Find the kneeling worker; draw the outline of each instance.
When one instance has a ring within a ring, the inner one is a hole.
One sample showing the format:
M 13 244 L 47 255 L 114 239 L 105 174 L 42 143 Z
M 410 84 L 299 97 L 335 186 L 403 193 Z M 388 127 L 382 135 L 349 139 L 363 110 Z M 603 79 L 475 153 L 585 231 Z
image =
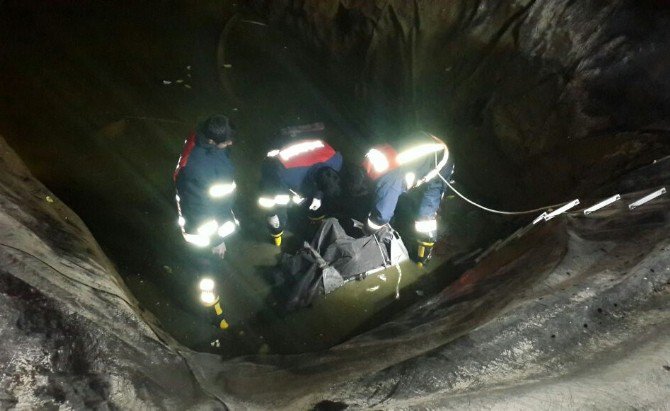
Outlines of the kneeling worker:
M 436 216 L 442 198 L 446 190 L 446 185 L 442 178 L 448 181 L 453 171 L 453 163 L 450 158 L 448 148 L 442 140 L 428 133 L 422 132 L 414 136 L 411 144 L 397 145 L 398 149 L 388 144 L 373 148 L 365 155 L 364 166 L 368 181 L 373 187 L 372 202 L 366 225 L 368 232 L 375 232 L 390 221 L 394 215 L 398 199 L 402 194 L 419 187 L 423 190 L 414 226 L 418 240 L 417 255 L 417 262 L 423 264 L 429 259 L 437 234 L 437 223 Z
M 320 137 L 320 133 L 310 133 L 310 136 L 300 133 L 297 140 L 269 152 L 262 165 L 260 195 L 258 202 L 260 207 L 266 210 L 267 223 L 275 244 L 280 247 L 284 228 L 287 222 L 287 208 L 292 205 L 303 207 L 311 221 L 317 221 L 323 218 L 329 210 L 333 199 L 340 196 L 340 185 L 338 172 L 342 169 L 342 156 Z M 308 130 L 303 125 L 296 130 Z
M 177 206 L 179 216 L 178 222 L 185 240 L 189 243 L 202 248 L 213 246 L 211 252 L 223 258 L 226 250 L 224 239 L 237 230 L 238 223 L 232 210 L 235 191 L 234 170 L 229 154 L 235 132 L 234 128 L 227 117 L 222 115 L 213 115 L 203 122 L 188 136 L 173 176 L 175 182 Z

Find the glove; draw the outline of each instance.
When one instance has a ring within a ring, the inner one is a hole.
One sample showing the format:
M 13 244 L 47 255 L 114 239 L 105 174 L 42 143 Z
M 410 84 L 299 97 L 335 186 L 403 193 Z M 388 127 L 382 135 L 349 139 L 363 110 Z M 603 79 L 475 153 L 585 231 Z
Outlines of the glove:
M 211 252 L 219 257 L 219 258 L 224 259 L 227 249 L 225 243 L 226 242 L 222 242 L 217 246 L 212 248 Z
M 322 203 L 321 199 L 317 198 L 313 198 L 311 204 L 308 209 L 307 214 L 309 221 L 309 223 L 317 225 L 321 223 L 322 220 L 326 217 L 325 213 L 321 208 Z
M 314 211 L 318 210 L 321 206 L 322 202 L 320 198 L 313 198 L 313 199 L 310 206 L 309 205 L 309 210 Z

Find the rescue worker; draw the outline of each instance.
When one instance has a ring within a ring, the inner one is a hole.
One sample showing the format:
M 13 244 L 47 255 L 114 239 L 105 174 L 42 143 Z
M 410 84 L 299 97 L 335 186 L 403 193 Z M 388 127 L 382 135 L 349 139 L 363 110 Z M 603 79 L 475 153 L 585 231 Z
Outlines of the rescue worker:
M 186 141 L 173 176 L 175 184 L 179 226 L 185 241 L 201 249 L 211 247 L 211 252 L 223 258 L 226 251 L 224 239 L 237 230 L 238 224 L 232 209 L 236 186 L 234 179 L 234 168 L 229 156 L 229 151 L 234 141 L 235 129 L 227 117 L 223 115 L 213 115 L 197 126 L 195 131 L 191 132 Z
M 323 124 L 317 124 L 293 127 L 282 130 L 284 137 L 297 138 L 291 142 L 269 152 L 262 165 L 259 204 L 266 212 L 266 221 L 276 246 L 281 246 L 282 236 L 287 223 L 287 210 L 289 206 L 299 206 L 313 222 L 320 221 L 331 209 L 334 199 L 340 196 L 341 190 L 338 172 L 342 169 L 342 155 L 323 140 Z
M 389 223 L 394 215 L 399 197 L 410 190 L 421 189 L 421 197 L 414 224 L 417 243 L 417 262 L 423 264 L 429 259 L 436 239 L 437 231 L 436 215 L 442 198 L 447 188 L 442 178 L 449 180 L 454 168 L 446 144 L 438 138 L 422 131 L 413 137 L 411 144 L 385 145 L 378 146 L 369 150 L 364 159 L 363 166 L 368 183 L 371 187 L 372 195 L 371 203 L 367 217 L 366 232 L 373 233 Z

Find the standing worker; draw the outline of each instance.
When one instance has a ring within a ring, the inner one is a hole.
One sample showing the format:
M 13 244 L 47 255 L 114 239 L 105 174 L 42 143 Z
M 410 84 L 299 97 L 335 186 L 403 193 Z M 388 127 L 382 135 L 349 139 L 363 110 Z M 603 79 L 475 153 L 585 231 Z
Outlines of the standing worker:
M 429 259 L 437 234 L 437 213 L 442 198 L 446 190 L 446 185 L 442 178 L 449 180 L 454 168 L 446 143 L 429 133 L 421 132 L 415 135 L 410 144 L 400 144 L 392 146 L 387 144 L 373 148 L 366 154 L 363 166 L 367 183 L 372 189 L 372 200 L 367 218 L 366 228 L 368 232 L 375 232 L 390 222 L 395 213 L 399 197 L 410 190 L 421 189 L 422 193 L 414 225 L 417 242 L 417 262 L 423 264 Z
M 211 247 L 213 253 L 223 258 L 226 250 L 224 239 L 237 230 L 238 223 L 232 210 L 236 185 L 234 179 L 234 169 L 229 156 L 229 151 L 234 141 L 235 129 L 227 117 L 223 115 L 213 115 L 197 126 L 187 139 L 173 176 L 175 182 L 177 207 L 179 216 L 178 222 L 185 240 L 199 248 Z
M 311 221 L 320 221 L 331 209 L 334 200 L 341 194 L 339 175 L 342 165 L 342 156 L 323 140 L 323 123 L 309 125 L 292 127 L 282 130 L 283 137 L 295 139 L 291 142 L 269 152 L 262 165 L 260 195 L 258 202 L 260 207 L 266 211 L 267 224 L 276 245 L 280 247 L 284 228 L 287 223 L 287 208 L 293 204 L 302 208 Z

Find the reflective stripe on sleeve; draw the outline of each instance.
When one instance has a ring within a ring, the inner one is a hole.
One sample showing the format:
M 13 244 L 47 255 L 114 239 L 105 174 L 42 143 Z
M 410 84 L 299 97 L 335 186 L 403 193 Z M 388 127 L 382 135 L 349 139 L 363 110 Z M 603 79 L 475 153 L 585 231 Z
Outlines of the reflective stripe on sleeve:
M 435 153 L 445 148 L 445 144 L 433 143 L 428 143 L 426 144 L 422 144 L 415 146 L 403 151 L 398 154 L 396 159 L 399 165 L 404 165 L 417 159 L 422 158 L 429 154 Z
M 280 194 L 273 197 L 260 197 L 258 201 L 259 206 L 263 208 L 270 209 L 277 205 L 283 206 L 288 205 L 291 200 L 291 196 L 287 194 Z M 296 202 L 296 197 L 294 196 L 292 201 Z M 299 201 L 302 201 L 302 198 L 299 198 Z
M 195 245 L 199 247 L 205 247 L 209 245 L 210 243 L 209 237 L 198 234 L 193 234 L 185 233 L 186 232 L 182 233 L 185 240 L 186 241 L 191 244 Z
M 237 227 L 234 221 L 230 220 L 225 222 L 219 227 L 218 232 L 219 237 L 224 238 L 235 232 L 235 231 Z
M 287 161 L 296 156 L 325 146 L 321 140 L 315 140 L 313 141 L 306 141 L 294 144 L 285 148 L 281 150 L 278 154 L 282 160 Z
M 274 198 L 263 197 L 259 197 L 258 204 L 263 208 L 272 208 L 274 207 L 276 203 L 274 199 Z
M 206 236 L 208 237 L 216 233 L 219 226 L 216 220 L 211 220 L 204 223 L 197 228 L 197 233 L 202 236 Z
M 287 194 L 283 194 L 281 195 L 276 195 L 274 199 L 275 203 L 278 205 L 287 205 L 290 201 L 290 196 Z

